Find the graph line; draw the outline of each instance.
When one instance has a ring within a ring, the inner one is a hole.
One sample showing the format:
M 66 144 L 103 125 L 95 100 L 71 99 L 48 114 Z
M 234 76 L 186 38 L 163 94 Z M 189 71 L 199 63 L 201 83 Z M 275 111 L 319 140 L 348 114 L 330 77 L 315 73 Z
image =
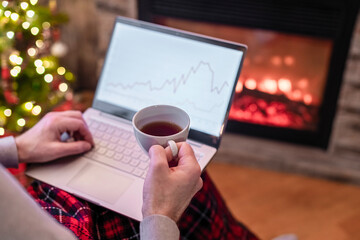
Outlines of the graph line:
M 220 108 L 224 103 L 224 101 L 221 101 L 217 103 L 210 106 L 204 107 L 199 107 L 195 102 L 188 99 L 183 100 L 185 101 L 179 102 L 174 102 L 175 106 L 183 106 L 187 105 L 192 107 L 192 109 L 194 109 L 198 111 L 209 113 L 214 112 L 216 108 Z M 118 96 L 120 95 L 126 98 L 131 98 L 137 101 L 145 102 L 155 104 L 164 104 L 162 103 L 157 103 L 159 102 L 152 103 L 152 99 L 150 98 L 144 98 L 144 96 L 139 97 L 131 95 L 129 95 L 121 93 L 119 94 L 117 91 L 113 90 L 108 90 L 108 92 L 114 94 Z
M 205 108 L 204 107 L 200 107 L 193 101 L 188 100 L 190 99 L 185 99 L 185 101 L 177 103 L 177 105 L 184 106 L 184 105 L 188 105 L 192 107 L 194 109 L 202 112 L 206 112 L 209 113 L 214 112 L 215 109 L 221 107 L 224 103 L 224 101 L 221 101 L 221 102 Z
M 179 79 L 176 78 L 165 80 L 162 85 L 157 87 L 153 85 L 151 80 L 150 80 L 143 82 L 135 82 L 130 84 L 116 83 L 109 83 L 106 85 L 114 87 L 119 87 L 119 86 L 125 90 L 128 89 L 132 89 L 137 86 L 148 86 L 150 91 L 159 91 L 163 89 L 168 85 L 172 85 L 173 87 L 173 92 L 176 93 L 180 86 L 186 84 L 191 75 L 195 75 L 201 66 L 207 66 L 211 74 L 211 82 L 210 91 L 211 93 L 215 92 L 218 94 L 220 94 L 224 87 L 229 86 L 228 82 L 224 82 L 221 87 L 218 87 L 214 86 L 214 72 L 209 63 L 202 61 L 200 61 L 198 65 L 195 67 L 191 67 L 185 76 L 183 73 Z

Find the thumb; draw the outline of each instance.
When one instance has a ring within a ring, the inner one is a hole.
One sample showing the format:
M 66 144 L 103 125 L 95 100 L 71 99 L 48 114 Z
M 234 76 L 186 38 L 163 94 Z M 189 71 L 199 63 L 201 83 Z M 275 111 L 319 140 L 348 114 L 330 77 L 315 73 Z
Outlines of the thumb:
M 82 153 L 90 150 L 92 146 L 91 145 L 89 142 L 85 141 L 74 141 L 76 142 L 71 142 L 57 143 L 57 146 L 54 148 L 56 152 L 55 154 L 56 154 L 58 158 L 70 155 L 74 155 Z

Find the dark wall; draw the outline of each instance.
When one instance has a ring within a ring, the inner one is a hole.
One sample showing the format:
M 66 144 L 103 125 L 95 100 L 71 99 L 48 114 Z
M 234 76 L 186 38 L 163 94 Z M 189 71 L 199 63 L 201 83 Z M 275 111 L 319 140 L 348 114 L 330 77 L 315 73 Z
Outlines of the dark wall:
M 60 61 L 74 73 L 77 78 L 75 89 L 80 90 L 88 89 L 95 90 L 97 82 L 101 69 L 104 56 L 105 56 L 115 17 L 119 15 L 131 17 L 136 17 L 136 0 L 63 0 L 58 2 L 58 9 L 69 16 L 69 22 L 62 29 L 62 41 L 68 46 L 69 50 L 67 55 Z

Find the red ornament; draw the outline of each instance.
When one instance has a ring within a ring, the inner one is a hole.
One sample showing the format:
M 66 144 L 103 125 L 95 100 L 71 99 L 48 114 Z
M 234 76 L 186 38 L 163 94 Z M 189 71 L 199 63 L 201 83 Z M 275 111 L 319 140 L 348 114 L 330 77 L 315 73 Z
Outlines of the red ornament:
M 19 101 L 18 97 L 12 92 L 9 90 L 5 90 L 4 92 L 4 96 L 7 103 L 13 105 L 17 104 Z
M 5 67 L 2 67 L 1 70 L 1 78 L 7 81 L 11 80 L 10 79 L 10 72 L 9 68 Z
M 60 40 L 61 34 L 61 32 L 59 28 L 54 28 L 52 32 L 53 37 L 53 41 L 55 42 Z
M 59 86 L 62 82 L 61 79 L 57 78 L 54 78 L 52 82 L 51 81 L 51 86 L 53 90 L 58 90 Z
M 21 32 L 16 32 L 16 35 L 15 36 L 17 40 L 22 40 L 23 38 L 23 33 Z

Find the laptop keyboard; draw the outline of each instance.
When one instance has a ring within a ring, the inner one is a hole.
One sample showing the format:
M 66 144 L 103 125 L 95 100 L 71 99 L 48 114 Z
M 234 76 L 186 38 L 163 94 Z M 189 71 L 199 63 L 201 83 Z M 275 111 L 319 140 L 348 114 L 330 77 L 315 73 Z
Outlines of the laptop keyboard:
M 95 143 L 94 149 L 86 153 L 85 156 L 93 160 L 115 168 L 125 172 L 144 179 L 149 166 L 149 157 L 145 154 L 136 141 L 132 131 L 125 130 L 103 122 L 97 121 L 92 119 L 87 122 Z M 202 158 L 202 154 L 194 153 L 198 161 Z
M 138 145 L 132 132 L 121 128 L 118 128 L 108 124 L 94 120 L 90 120 L 88 123 L 89 128 L 92 133 L 95 144 L 95 148 L 84 155 L 89 158 L 120 170 L 142 178 L 145 178 L 149 163 L 149 158 L 141 149 Z

